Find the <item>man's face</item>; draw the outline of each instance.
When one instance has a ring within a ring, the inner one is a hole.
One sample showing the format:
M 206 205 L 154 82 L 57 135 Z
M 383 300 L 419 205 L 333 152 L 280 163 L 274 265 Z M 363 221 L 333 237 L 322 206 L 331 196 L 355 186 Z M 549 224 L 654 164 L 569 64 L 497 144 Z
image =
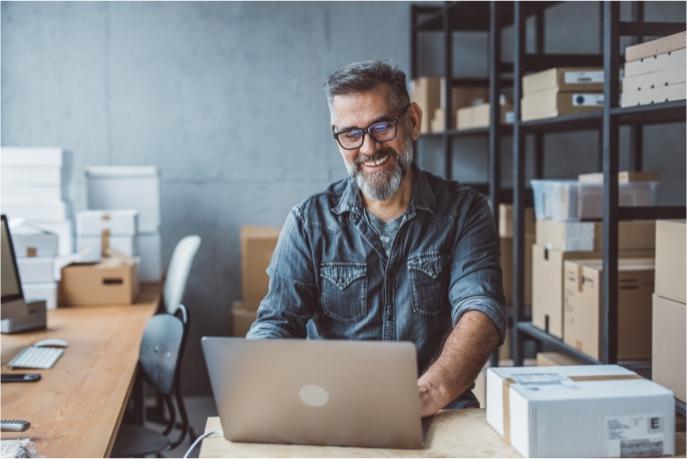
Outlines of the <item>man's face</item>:
M 415 136 L 412 128 L 408 129 L 409 125 L 414 125 L 414 119 L 408 120 L 404 117 L 415 117 L 416 105 L 411 105 L 402 116 L 396 127 L 396 136 L 391 140 L 383 142 L 375 141 L 369 134 L 365 134 L 363 143 L 359 148 L 348 150 L 338 146 L 349 175 L 355 179 L 358 186 L 365 195 L 375 200 L 385 201 L 391 198 L 398 189 L 413 160 L 412 140 Z M 348 95 L 338 95 L 333 98 L 331 110 L 331 121 L 336 133 L 353 128 L 363 129 L 373 124 L 385 120 L 391 120 L 399 116 L 398 110 L 393 112 L 390 105 L 390 88 L 386 85 L 381 85 L 372 90 Z

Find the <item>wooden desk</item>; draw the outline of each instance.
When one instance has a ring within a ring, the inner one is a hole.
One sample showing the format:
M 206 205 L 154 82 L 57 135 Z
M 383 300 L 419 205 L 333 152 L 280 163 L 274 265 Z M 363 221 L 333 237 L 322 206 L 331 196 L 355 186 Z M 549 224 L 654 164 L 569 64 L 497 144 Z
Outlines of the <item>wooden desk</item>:
M 208 458 L 221 457 L 520 457 L 518 453 L 503 440 L 486 422 L 486 412 L 482 409 L 466 409 L 462 410 L 445 410 L 436 415 L 426 435 L 427 448 L 418 450 L 333 447 L 294 445 L 237 443 L 228 441 L 220 434 L 212 435 L 203 440 L 199 456 Z M 218 417 L 209 417 L 204 432 L 221 431 L 221 426 Z
M 47 457 L 108 457 L 118 430 L 134 380 L 142 332 L 147 321 L 157 310 L 160 292 L 159 284 L 142 285 L 137 304 L 125 305 L 59 308 L 48 312 L 48 330 L 0 337 L 2 372 L 40 372 L 43 379 L 34 383 L 2 383 L 2 418 L 27 418 L 33 426 L 24 433 L 2 433 L 2 439 L 29 437 L 35 441 L 38 454 Z M 6 365 L 21 348 L 37 340 L 50 337 L 67 339 L 69 346 L 53 368 L 48 370 L 8 370 Z

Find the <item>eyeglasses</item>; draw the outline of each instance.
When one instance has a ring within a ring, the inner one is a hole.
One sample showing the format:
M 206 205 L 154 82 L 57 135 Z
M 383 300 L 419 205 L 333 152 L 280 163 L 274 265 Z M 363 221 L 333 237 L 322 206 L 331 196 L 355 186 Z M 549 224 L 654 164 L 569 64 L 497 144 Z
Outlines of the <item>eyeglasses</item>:
M 366 128 L 362 129 L 358 128 L 352 128 L 337 133 L 332 125 L 332 134 L 342 148 L 348 150 L 352 150 L 360 148 L 364 142 L 365 135 L 368 134 L 371 138 L 377 142 L 387 142 L 393 140 L 397 134 L 397 126 L 401 118 L 411 104 L 409 103 L 399 114 L 398 116 L 390 120 L 383 120 L 372 124 Z

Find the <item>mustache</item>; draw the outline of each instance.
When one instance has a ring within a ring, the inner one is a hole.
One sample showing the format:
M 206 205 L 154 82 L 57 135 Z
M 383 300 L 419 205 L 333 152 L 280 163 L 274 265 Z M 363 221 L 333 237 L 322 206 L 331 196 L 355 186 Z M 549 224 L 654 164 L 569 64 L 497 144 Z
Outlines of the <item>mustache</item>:
M 368 155 L 360 154 L 354 161 L 355 165 L 359 165 L 363 163 L 363 162 L 379 160 L 388 155 L 398 158 L 398 153 L 392 148 L 382 148 L 376 152 L 372 155 Z

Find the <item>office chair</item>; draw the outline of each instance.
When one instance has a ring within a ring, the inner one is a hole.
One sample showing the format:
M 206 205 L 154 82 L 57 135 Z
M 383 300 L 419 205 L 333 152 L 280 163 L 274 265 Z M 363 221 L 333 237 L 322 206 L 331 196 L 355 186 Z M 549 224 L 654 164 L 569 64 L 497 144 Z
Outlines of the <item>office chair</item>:
M 169 413 L 169 419 L 163 431 L 159 432 L 144 426 L 122 423 L 111 453 L 111 457 L 130 457 L 157 454 L 177 447 L 190 432 L 190 424 L 181 394 L 180 381 L 180 370 L 184 347 L 188 332 L 189 316 L 187 308 L 180 304 L 174 314 L 163 313 L 153 316 L 148 322 L 145 327 L 139 353 L 138 367 L 144 379 L 160 394 Z M 178 426 L 180 431 L 176 439 L 171 439 L 169 436 L 173 429 Z M 180 417 L 180 423 L 176 422 L 177 411 Z

